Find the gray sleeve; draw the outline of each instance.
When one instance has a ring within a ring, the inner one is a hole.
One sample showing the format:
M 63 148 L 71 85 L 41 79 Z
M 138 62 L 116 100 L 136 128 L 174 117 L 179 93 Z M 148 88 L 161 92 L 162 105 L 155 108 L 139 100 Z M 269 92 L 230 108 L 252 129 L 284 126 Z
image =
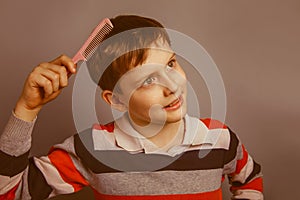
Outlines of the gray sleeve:
M 0 151 L 2 151 L 9 155 L 14 156 L 19 156 L 25 153 L 30 150 L 31 144 L 31 136 L 32 132 L 36 119 L 35 120 L 31 122 L 27 122 L 20 119 L 16 117 L 14 113 L 12 113 L 4 130 L 0 137 Z

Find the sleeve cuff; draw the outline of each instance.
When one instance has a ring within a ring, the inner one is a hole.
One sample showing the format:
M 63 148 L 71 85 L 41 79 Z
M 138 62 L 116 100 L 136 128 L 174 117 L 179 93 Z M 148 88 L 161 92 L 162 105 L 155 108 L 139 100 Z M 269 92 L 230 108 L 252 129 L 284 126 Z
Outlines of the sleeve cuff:
M 23 154 L 29 150 L 31 146 L 31 136 L 36 119 L 35 119 L 31 122 L 27 122 L 21 119 L 17 118 L 17 117 L 12 111 L 12 113 L 4 130 L 0 138 L 0 150 L 10 155 L 14 156 L 18 156 Z

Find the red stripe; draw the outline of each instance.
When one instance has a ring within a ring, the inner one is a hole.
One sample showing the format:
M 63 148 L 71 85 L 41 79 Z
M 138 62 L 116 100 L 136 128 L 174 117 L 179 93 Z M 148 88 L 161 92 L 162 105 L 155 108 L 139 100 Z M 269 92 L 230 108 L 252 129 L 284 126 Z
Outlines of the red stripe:
M 227 127 L 225 124 L 217 120 L 212 119 L 208 118 L 204 119 L 200 119 L 206 126 L 208 129 L 215 129 L 222 128 L 226 129 Z
M 221 183 L 222 182 L 223 183 L 225 179 L 225 175 L 222 175 Z
M 260 177 L 257 178 L 246 184 L 240 187 L 233 187 L 235 186 L 230 187 L 230 190 L 233 191 L 240 189 L 249 189 L 256 190 L 262 192 L 263 192 L 263 179 Z
M 73 186 L 75 192 L 80 190 L 83 187 L 88 185 L 88 183 L 85 179 L 76 168 L 71 159 L 68 153 L 62 150 L 58 149 L 54 149 L 48 156 L 52 164 L 55 166 L 63 180 Z
M 240 173 L 243 168 L 245 167 L 248 162 L 248 153 L 245 148 L 243 144 L 242 146 L 243 155 L 242 159 L 238 160 L 237 163 L 236 168 L 237 166 L 235 173 L 236 174 Z
M 95 124 L 93 125 L 93 129 L 100 130 L 105 130 L 111 133 L 114 131 L 114 124 L 112 121 L 111 123 L 104 125 L 99 124 Z
M 0 200 L 11 200 L 15 199 L 15 193 L 20 183 L 18 183 L 18 184 L 6 193 L 1 195 L 0 196 Z
M 101 200 L 188 200 L 222 200 L 222 191 L 223 190 L 219 189 L 211 192 L 200 193 L 196 194 L 183 194 L 163 195 L 149 195 L 131 196 L 111 195 L 101 194 L 94 190 L 94 192 L 96 199 Z

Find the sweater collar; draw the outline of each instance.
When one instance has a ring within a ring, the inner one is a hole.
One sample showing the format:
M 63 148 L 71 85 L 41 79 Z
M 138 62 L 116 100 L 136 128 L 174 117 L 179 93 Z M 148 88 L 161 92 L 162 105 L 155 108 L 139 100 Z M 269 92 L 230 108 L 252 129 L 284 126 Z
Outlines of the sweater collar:
M 141 152 L 150 153 L 170 154 L 174 155 L 184 151 L 188 148 L 197 146 L 205 144 L 212 145 L 214 141 L 210 140 L 207 134 L 209 129 L 198 119 L 187 115 L 184 117 L 185 125 L 185 131 L 183 140 L 181 144 L 173 147 L 167 152 L 162 151 L 158 148 L 150 141 L 136 131 L 132 126 L 130 122 L 127 114 L 124 114 L 123 116 L 115 121 L 115 129 L 114 133 L 116 144 L 120 147 L 132 153 L 137 153 Z

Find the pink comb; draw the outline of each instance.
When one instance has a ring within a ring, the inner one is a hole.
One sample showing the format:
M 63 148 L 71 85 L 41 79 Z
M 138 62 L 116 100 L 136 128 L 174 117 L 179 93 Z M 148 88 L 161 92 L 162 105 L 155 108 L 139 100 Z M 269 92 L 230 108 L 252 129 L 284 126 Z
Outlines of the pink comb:
M 103 40 L 106 35 L 112 30 L 113 26 L 111 22 L 108 18 L 104 18 L 99 24 L 92 32 L 88 39 L 87 40 L 72 59 L 75 64 L 80 61 L 87 61 L 93 54 L 96 50 L 96 49 Z

